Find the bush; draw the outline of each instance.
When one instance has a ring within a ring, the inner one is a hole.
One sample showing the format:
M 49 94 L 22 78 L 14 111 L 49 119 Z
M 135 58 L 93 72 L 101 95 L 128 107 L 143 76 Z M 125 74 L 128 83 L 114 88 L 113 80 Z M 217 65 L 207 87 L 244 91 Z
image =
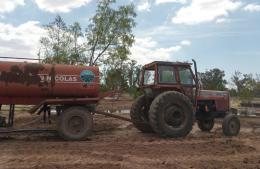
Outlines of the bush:
M 133 87 L 128 89 L 128 93 L 135 99 L 143 94 L 142 93 L 137 87 Z

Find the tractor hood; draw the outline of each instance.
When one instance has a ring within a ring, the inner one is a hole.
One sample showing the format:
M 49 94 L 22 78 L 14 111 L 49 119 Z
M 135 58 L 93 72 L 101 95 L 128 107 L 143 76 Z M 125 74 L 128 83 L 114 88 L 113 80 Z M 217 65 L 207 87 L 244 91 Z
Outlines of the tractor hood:
M 210 102 L 214 104 L 216 110 L 214 111 L 220 111 L 225 112 L 230 110 L 230 101 L 229 92 L 225 91 L 221 91 L 205 90 L 200 90 L 197 97 L 197 101 L 200 102 Z
M 214 96 L 221 97 L 229 97 L 229 92 L 227 91 L 222 91 L 208 90 L 200 90 L 198 94 L 198 96 L 204 97 L 202 96 L 207 97 L 205 96 L 214 97 Z

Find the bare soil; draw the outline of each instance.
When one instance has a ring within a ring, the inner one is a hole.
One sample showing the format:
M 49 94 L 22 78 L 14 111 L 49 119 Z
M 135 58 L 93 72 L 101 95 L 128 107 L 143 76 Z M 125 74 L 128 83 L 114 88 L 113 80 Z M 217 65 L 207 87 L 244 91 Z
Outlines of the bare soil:
M 243 169 L 248 168 L 255 169 L 260 168 L 260 130 L 256 127 L 260 124 L 260 120 L 254 119 L 241 119 L 242 125 L 241 133 L 238 137 L 228 138 L 223 135 L 220 121 L 216 124 L 212 132 L 208 133 L 202 133 L 195 124 L 192 133 L 185 138 L 181 139 L 166 139 L 160 138 L 153 134 L 144 134 L 135 129 L 130 123 L 111 118 L 96 115 L 94 132 L 92 137 L 85 141 L 77 142 L 72 142 L 64 141 L 56 135 L 46 133 L 38 135 L 23 134 L 23 135 L 0 136 L 0 169 L 97 169 L 177 169 L 181 168 L 216 169 L 225 168 Z M 19 114 L 16 120 L 17 126 L 25 124 L 27 120 L 37 119 L 37 117 L 26 114 Z M 132 105 L 125 101 L 125 105 Z M 118 102 L 118 106 L 124 105 Z M 123 115 L 128 117 L 128 114 Z M 40 124 L 41 127 L 45 125 Z

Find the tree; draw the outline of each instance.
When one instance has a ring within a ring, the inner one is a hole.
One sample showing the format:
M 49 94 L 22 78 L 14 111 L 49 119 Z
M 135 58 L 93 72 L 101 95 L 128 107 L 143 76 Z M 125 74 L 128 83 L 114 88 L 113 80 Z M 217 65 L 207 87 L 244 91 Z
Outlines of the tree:
M 242 79 L 242 73 L 238 71 L 235 71 L 235 72 L 231 79 L 235 86 L 236 86 L 237 92 L 238 93 L 240 93 L 243 87 L 244 83 Z
M 238 95 L 237 91 L 235 90 L 237 89 L 232 88 L 228 90 L 231 97 L 237 97 Z
M 107 86 L 108 89 L 113 90 L 120 89 L 124 89 L 128 88 L 128 81 L 127 77 L 128 69 L 128 62 L 127 64 L 128 59 L 126 55 L 122 54 L 122 55 L 113 54 L 105 60 L 103 62 L 104 66 L 104 70 L 105 82 Z
M 236 87 L 237 92 L 240 99 L 250 101 L 254 96 L 254 91 L 257 83 L 252 74 L 243 74 L 240 72 L 236 71 L 232 77 L 231 79 L 234 84 Z
M 136 88 L 138 83 L 139 83 L 139 78 L 142 67 L 141 65 L 137 65 L 137 61 L 133 60 L 131 60 L 128 64 L 128 75 L 129 87 L 132 88 Z
M 226 90 L 226 86 L 227 82 L 224 78 L 225 76 L 225 72 L 217 68 L 216 68 L 209 70 L 203 73 L 199 73 L 200 78 L 204 89 L 211 90 Z
M 134 74 L 139 72 L 141 67 L 137 67 L 135 61 L 129 61 L 128 55 L 130 54 L 130 48 L 134 41 L 134 35 L 132 34 L 132 30 L 135 25 L 134 19 L 136 15 L 133 4 L 116 7 L 114 6 L 115 0 L 99 0 L 96 13 L 90 20 L 91 22 L 83 35 L 80 24 L 76 22 L 68 27 L 61 17 L 57 15 L 54 21 L 44 26 L 47 33 L 47 37 L 42 37 L 40 41 L 41 45 L 41 48 L 39 52 L 39 57 L 43 56 L 43 63 L 53 63 L 77 65 L 78 64 L 101 65 L 101 78 L 102 76 L 101 82 L 105 82 L 106 86 L 111 90 L 120 88 L 125 89 L 130 86 L 134 86 L 138 80 L 137 76 Z M 83 45 L 82 41 L 83 37 L 86 41 Z
M 61 17 L 62 16 L 57 15 L 53 22 L 50 23 L 44 26 L 45 31 L 46 30 L 47 34 L 46 36 L 41 38 L 40 41 L 41 47 L 39 53 L 39 57 L 43 57 L 43 63 L 69 64 L 73 65 L 82 64 L 86 63 L 87 61 L 84 54 L 85 50 L 83 43 L 81 45 L 78 39 L 83 38 L 83 35 L 80 24 L 77 22 L 74 23 L 68 27 L 64 21 Z
M 39 55 L 43 55 L 44 59 L 43 62 L 46 63 L 67 63 L 68 65 L 68 47 L 71 40 L 70 36 L 68 36 L 68 29 L 65 22 L 63 20 L 59 15 L 57 15 L 54 21 L 44 26 L 44 28 L 47 32 L 47 36 L 40 39 L 41 46 L 41 50 Z
M 72 65 L 81 63 L 82 64 L 87 62 L 84 54 L 85 50 L 83 44 L 79 44 L 79 39 L 83 37 L 83 35 L 81 27 L 79 23 L 77 22 L 75 22 L 75 23 L 69 26 L 69 32 L 72 39 L 72 48 L 70 54 L 70 64 L 72 64 Z
M 254 89 L 254 93 L 255 95 L 254 96 L 258 98 L 260 98 L 260 82 L 256 82 L 255 88 Z
M 96 12 L 96 13 L 91 19 L 91 23 L 86 30 L 87 44 L 89 51 L 89 65 L 96 65 L 98 61 L 100 61 L 106 55 L 107 57 L 114 56 L 118 56 L 123 53 L 125 56 L 129 54 L 129 48 L 133 44 L 134 40 L 134 36 L 132 33 L 132 29 L 135 25 L 134 19 L 136 15 L 133 4 L 124 6 L 120 6 L 117 10 L 111 7 L 115 0 L 100 0 Z
M 255 78 L 256 83 L 254 89 L 254 91 L 255 97 L 260 98 L 260 74 L 256 74 L 256 80 Z

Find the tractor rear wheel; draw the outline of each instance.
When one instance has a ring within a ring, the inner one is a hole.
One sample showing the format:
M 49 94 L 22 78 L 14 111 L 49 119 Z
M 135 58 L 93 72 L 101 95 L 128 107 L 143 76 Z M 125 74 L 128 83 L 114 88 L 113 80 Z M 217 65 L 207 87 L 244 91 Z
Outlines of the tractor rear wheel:
M 91 135 L 93 126 L 93 119 L 92 115 L 86 108 L 79 106 L 74 106 L 76 107 L 71 107 L 64 110 L 65 111 L 61 113 L 59 117 L 58 128 L 60 136 L 66 140 L 75 141 L 83 140 L 87 137 Z
M 148 117 L 148 112 L 149 108 L 146 104 L 146 99 L 144 95 L 138 97 L 131 107 L 130 116 L 134 126 L 139 130 L 144 133 L 152 133 L 153 131 L 149 123 Z
M 192 129 L 193 121 L 193 110 L 192 105 L 188 97 L 187 97 L 181 93 L 173 91 L 168 91 L 170 92 L 165 92 L 156 97 L 152 103 L 150 107 L 149 116 L 149 121 L 151 126 L 156 133 L 163 137 L 174 137 L 172 138 L 184 137 L 189 134 Z
M 213 118 L 211 119 L 202 119 L 198 120 L 197 125 L 198 123 L 198 127 L 199 127 L 201 131 L 205 132 L 209 132 L 213 129 L 214 125 L 214 119 Z
M 232 114 L 227 114 L 229 115 L 226 115 L 223 121 L 222 126 L 223 132 L 225 136 L 237 136 L 239 134 L 240 130 L 240 121 L 238 117 L 236 115 Z

